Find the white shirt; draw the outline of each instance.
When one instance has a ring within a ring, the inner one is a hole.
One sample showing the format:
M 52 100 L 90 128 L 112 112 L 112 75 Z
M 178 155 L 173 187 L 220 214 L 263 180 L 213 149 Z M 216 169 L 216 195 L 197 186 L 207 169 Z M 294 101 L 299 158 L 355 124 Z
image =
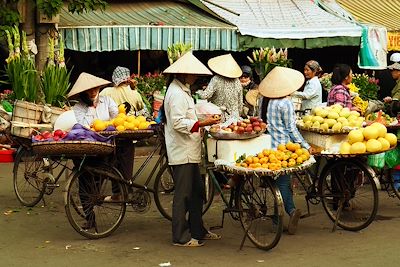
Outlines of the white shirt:
M 177 165 L 191 163 L 200 163 L 201 159 L 201 137 L 199 132 L 192 133 L 191 130 L 196 122 L 198 121 L 195 111 L 195 106 L 194 101 L 190 94 L 190 89 L 174 78 L 167 91 L 164 101 L 164 106 L 166 119 L 165 132 L 165 139 L 169 164 L 172 165 Z
M 95 119 L 99 119 L 105 121 L 110 120 L 114 118 L 118 115 L 118 108 L 116 104 L 110 97 L 106 96 L 99 96 L 99 102 L 96 107 L 88 107 L 85 103 L 79 102 L 72 107 L 76 118 L 77 122 L 84 126 L 89 127 Z
M 319 80 L 317 76 L 315 76 L 306 82 L 303 92 L 296 92 L 292 95 L 299 97 L 303 99 L 301 109 L 304 110 L 308 109 L 312 109 L 317 106 L 320 106 L 322 102 L 322 87 Z

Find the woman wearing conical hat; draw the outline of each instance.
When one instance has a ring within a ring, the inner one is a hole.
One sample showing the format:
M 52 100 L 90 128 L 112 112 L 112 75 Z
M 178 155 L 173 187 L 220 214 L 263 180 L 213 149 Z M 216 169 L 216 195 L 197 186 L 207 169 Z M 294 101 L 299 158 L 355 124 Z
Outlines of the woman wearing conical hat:
M 225 55 L 219 56 L 212 58 L 208 61 L 208 65 L 216 74 L 210 81 L 206 89 L 197 91 L 200 98 L 207 99 L 212 103 L 220 107 L 225 105 L 228 115 L 225 119 L 234 118 L 238 119 L 242 113 L 243 107 L 243 92 L 239 78 L 242 74 L 242 70 L 230 53 Z
M 268 124 L 268 131 L 271 136 L 273 149 L 277 149 L 279 144 L 286 144 L 291 141 L 298 144 L 312 152 L 314 151 L 307 142 L 303 139 L 296 126 L 296 117 L 293 104 L 289 96 L 301 87 L 304 82 L 304 77 L 301 72 L 289 68 L 281 67 L 275 67 L 263 80 L 259 86 L 260 94 L 269 99 L 266 116 Z M 296 209 L 293 199 L 293 195 L 291 189 L 291 179 L 290 175 L 281 175 L 276 181 L 278 187 L 282 195 L 284 203 L 285 210 L 290 217 L 288 228 L 288 234 L 295 234 L 297 226 L 301 213 L 299 209 Z
M 211 118 L 203 121 L 199 121 L 195 112 L 195 104 L 189 87 L 194 83 L 199 75 L 209 75 L 213 74 L 190 52 L 187 52 L 162 73 L 173 74 L 174 78 L 168 88 L 164 101 L 165 140 L 169 164 L 173 168 L 174 192 L 172 219 L 172 232 L 173 244 L 178 246 L 195 247 L 202 246 L 205 239 L 220 239 L 219 235 L 209 232 L 204 228 L 202 218 L 202 210 L 205 194 L 199 167 L 201 160 L 201 136 L 198 128 L 216 123 L 218 119 Z

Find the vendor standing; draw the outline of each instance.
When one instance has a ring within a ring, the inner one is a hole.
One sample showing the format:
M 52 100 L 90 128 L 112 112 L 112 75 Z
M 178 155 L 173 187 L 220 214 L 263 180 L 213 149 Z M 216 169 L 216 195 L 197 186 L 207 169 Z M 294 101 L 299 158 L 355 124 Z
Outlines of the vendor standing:
M 198 96 L 203 99 L 207 99 L 212 103 L 220 107 L 225 106 L 227 115 L 224 120 L 231 118 L 238 119 L 242 113 L 243 109 L 243 90 L 239 78 L 242 74 L 242 70 L 230 53 L 225 55 L 219 56 L 212 58 L 208 61 L 208 65 L 216 74 L 210 81 L 206 89 L 197 91 Z
M 321 84 L 319 80 L 319 76 L 322 72 L 322 69 L 317 61 L 311 60 L 305 64 L 304 69 L 304 74 L 306 81 L 303 92 L 296 92 L 292 95 L 302 99 L 301 110 L 305 111 L 306 110 L 310 110 L 317 106 L 320 106 L 322 103 L 322 88 Z
M 89 128 L 95 119 L 98 119 L 106 121 L 110 120 L 116 117 L 118 113 L 118 108 L 115 102 L 109 97 L 99 95 L 100 89 L 112 83 L 111 82 L 87 73 L 81 73 L 68 95 L 69 98 L 76 97 L 79 102 L 73 106 L 73 109 L 77 123 Z M 80 199 L 85 215 L 86 222 L 81 226 L 85 231 L 96 226 L 96 220 L 92 202 L 89 198 L 87 193 L 94 189 L 92 183 L 95 178 L 91 179 L 86 179 L 84 177 L 79 179 L 79 193 Z M 88 159 L 85 164 L 93 164 L 98 163 L 98 159 L 92 161 Z M 79 166 L 80 162 L 74 161 L 74 165 Z M 111 201 L 112 196 L 104 196 L 106 201 L 108 197 Z M 119 158 L 120 161 L 127 162 L 125 158 Z
M 258 85 L 254 82 L 251 67 L 246 65 L 242 65 L 244 66 L 241 66 L 242 74 L 239 79 L 243 89 L 244 100 L 243 115 L 246 116 L 256 116 L 258 112 L 258 104 L 257 106 L 259 93 L 258 90 Z
M 209 75 L 213 74 L 190 52 L 187 52 L 163 72 L 166 74 L 174 74 L 175 76 L 168 88 L 164 101 L 165 140 L 169 164 L 173 170 L 174 192 L 172 218 L 172 234 L 173 244 L 178 246 L 193 247 L 202 246 L 205 239 L 220 239 L 220 236 L 205 229 L 202 218 L 202 211 L 205 194 L 204 184 L 200 172 L 199 164 L 201 161 L 201 140 L 200 127 L 211 125 L 218 122 L 215 118 L 210 118 L 203 121 L 199 121 L 195 112 L 195 104 L 191 94 L 190 85 L 193 85 L 199 75 Z
M 296 126 L 296 117 L 293 104 L 289 96 L 304 84 L 304 77 L 301 72 L 288 68 L 278 66 L 268 73 L 259 86 L 259 91 L 264 97 L 269 99 L 267 107 L 267 113 L 268 131 L 271 136 L 273 149 L 277 149 L 279 144 L 286 144 L 291 141 L 295 143 L 299 143 L 304 148 L 308 149 L 310 153 L 314 151 L 307 142 L 303 139 Z M 291 175 L 283 175 L 277 178 L 276 183 L 282 195 L 283 200 L 286 213 L 290 216 L 288 227 L 288 234 L 295 234 L 297 229 L 297 225 L 301 215 L 301 211 L 295 207 L 293 199 L 293 194 L 291 190 Z

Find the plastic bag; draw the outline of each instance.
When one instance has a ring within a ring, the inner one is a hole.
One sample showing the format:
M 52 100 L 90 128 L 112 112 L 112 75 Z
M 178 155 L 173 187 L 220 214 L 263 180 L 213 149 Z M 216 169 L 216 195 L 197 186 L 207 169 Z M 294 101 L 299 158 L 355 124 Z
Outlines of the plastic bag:
M 221 115 L 222 112 L 220 108 L 216 105 L 212 103 L 206 102 L 200 102 L 195 105 L 195 109 L 197 117 L 201 120 L 213 115 Z
M 383 168 L 385 165 L 385 152 L 382 153 L 371 155 L 368 156 L 368 165 L 372 167 L 381 168 Z
M 400 153 L 399 148 L 396 148 L 396 149 L 389 151 L 385 153 L 385 164 L 390 168 L 392 168 L 400 164 Z

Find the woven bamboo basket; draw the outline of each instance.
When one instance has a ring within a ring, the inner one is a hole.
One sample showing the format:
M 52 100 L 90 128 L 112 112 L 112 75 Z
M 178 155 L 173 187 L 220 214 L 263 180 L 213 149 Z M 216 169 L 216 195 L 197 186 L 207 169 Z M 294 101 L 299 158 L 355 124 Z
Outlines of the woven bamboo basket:
M 273 177 L 275 179 L 282 175 L 301 171 L 310 167 L 316 162 L 312 155 L 308 160 L 304 162 L 300 165 L 293 167 L 285 168 L 278 170 L 272 170 L 261 168 L 252 169 L 238 166 L 237 167 L 234 163 L 223 160 L 216 160 L 214 163 L 217 169 L 231 173 L 235 174 L 244 175 L 253 175 Z
M 32 148 L 35 153 L 42 155 L 51 156 L 51 155 L 58 156 L 64 155 L 65 156 L 77 156 L 81 157 L 85 155 L 86 156 L 101 156 L 108 155 L 114 152 L 115 145 L 102 142 L 84 141 L 52 141 L 50 142 L 42 142 L 32 143 Z
M 154 130 L 150 129 L 145 129 L 147 130 L 135 130 L 117 131 L 103 131 L 97 132 L 100 134 L 104 136 L 109 136 L 113 135 L 117 138 L 131 139 L 135 140 L 144 139 L 148 138 L 154 135 Z
M 211 136 L 215 139 L 220 140 L 240 140 L 251 139 L 262 135 L 265 131 L 265 129 L 259 132 L 245 133 L 241 134 L 233 133 L 226 132 L 228 133 L 218 132 L 209 132 Z
M 38 124 L 41 120 L 43 110 L 43 106 L 33 103 L 25 101 L 17 100 L 14 105 L 12 117 L 11 134 L 17 136 L 26 138 L 30 138 L 31 135 L 34 128 L 33 124 L 34 125 Z

